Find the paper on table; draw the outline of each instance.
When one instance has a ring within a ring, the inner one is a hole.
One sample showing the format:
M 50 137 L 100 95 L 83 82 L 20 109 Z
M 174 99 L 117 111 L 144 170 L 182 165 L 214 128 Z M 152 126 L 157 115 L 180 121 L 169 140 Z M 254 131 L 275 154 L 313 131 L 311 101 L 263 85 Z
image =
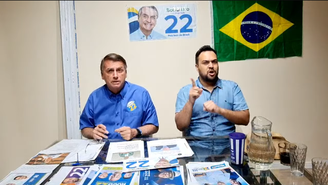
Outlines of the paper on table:
M 200 163 L 190 163 L 186 164 L 186 166 L 188 170 L 188 177 L 190 184 L 205 184 L 203 183 L 215 184 L 218 182 L 222 182 L 226 184 L 234 183 L 239 182 L 240 185 L 248 185 L 248 183 L 230 166 L 228 162 L 224 161 L 220 162 L 204 163 L 198 162 Z
M 194 153 L 187 142 L 184 138 L 180 138 L 176 139 L 172 139 L 158 140 L 147 141 L 148 152 L 149 158 L 153 158 L 164 157 L 169 156 L 178 158 L 181 157 L 188 157 L 193 155 Z
M 32 172 L 39 173 L 48 173 L 53 171 L 58 165 L 59 164 L 55 165 L 28 165 L 24 164 L 22 165 L 15 170 L 13 171 L 16 173 L 28 173 Z
M 137 159 L 144 158 L 144 145 L 143 141 L 139 141 L 141 140 L 137 141 L 131 141 L 115 142 L 111 142 L 109 147 L 108 149 L 108 153 L 106 158 L 106 162 L 121 162 L 125 160 L 132 159 Z
M 84 139 L 64 139 L 50 147 L 38 153 L 48 154 L 61 153 L 74 152 L 74 151 L 76 152 L 86 148 L 89 143 L 93 141 L 94 140 Z
M 85 150 L 89 143 L 93 141 L 94 140 L 86 139 L 64 139 L 50 147 L 46 149 L 39 152 L 39 153 L 46 154 L 68 153 L 70 153 L 66 157 L 63 162 L 73 162 L 77 160 L 77 152 L 80 151 Z M 73 159 L 74 157 L 74 161 Z
M 83 149 L 78 151 L 79 152 L 73 152 L 68 156 L 65 158 L 63 162 L 76 162 L 77 160 L 77 154 L 79 158 L 78 160 L 81 161 L 86 161 L 95 160 L 95 159 L 101 150 L 105 143 L 98 144 L 98 143 L 94 141 L 90 141 L 89 145 L 88 145 L 84 148 Z

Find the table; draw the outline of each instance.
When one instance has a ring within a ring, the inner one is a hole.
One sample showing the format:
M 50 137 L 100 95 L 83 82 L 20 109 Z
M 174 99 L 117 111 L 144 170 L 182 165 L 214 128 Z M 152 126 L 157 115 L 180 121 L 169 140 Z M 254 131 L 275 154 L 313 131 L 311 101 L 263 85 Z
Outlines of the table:
M 248 160 L 247 155 L 245 155 L 245 161 L 243 165 L 239 166 L 234 165 L 230 164 L 250 185 L 282 185 L 289 184 L 308 185 L 312 185 L 312 179 L 311 170 L 305 170 L 305 175 L 302 177 L 298 177 L 292 176 L 289 168 L 281 169 L 274 169 L 263 171 L 256 170 L 248 165 Z M 191 157 L 178 158 L 180 165 L 184 165 L 190 162 L 218 162 L 224 160 L 230 162 L 230 147 L 219 147 L 230 140 L 229 139 L 228 136 L 191 137 L 186 137 L 179 137 L 187 140 L 195 154 Z M 119 140 L 109 140 L 104 140 L 105 144 L 95 161 L 89 161 L 88 164 L 107 164 L 105 160 L 106 160 L 107 153 L 110 142 L 116 142 Z M 170 138 L 166 137 L 164 138 L 138 138 L 138 140 L 143 140 L 145 148 L 145 157 L 148 157 L 147 146 L 146 142 L 150 140 L 165 139 L 169 139 L 180 138 L 178 137 Z M 185 184 L 188 184 L 187 179 L 189 178 L 185 178 Z M 279 161 L 275 161 L 275 163 L 279 163 Z M 187 175 L 186 170 L 184 175 Z M 66 163 L 61 165 L 67 165 Z

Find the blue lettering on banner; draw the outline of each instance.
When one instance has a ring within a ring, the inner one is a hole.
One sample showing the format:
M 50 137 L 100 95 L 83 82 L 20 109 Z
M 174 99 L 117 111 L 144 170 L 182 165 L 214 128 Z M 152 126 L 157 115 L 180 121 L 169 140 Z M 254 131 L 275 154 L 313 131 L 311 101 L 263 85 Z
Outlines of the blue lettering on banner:
M 176 26 L 176 25 L 178 21 L 177 17 L 173 15 L 169 15 L 165 17 L 165 19 L 166 21 L 172 19 L 173 21 L 171 25 L 171 26 L 168 27 L 165 31 L 166 34 L 175 33 L 181 32 L 179 33 L 193 32 L 193 29 L 188 28 L 192 22 L 192 16 L 191 16 L 188 14 L 184 14 L 179 17 L 180 20 L 187 19 L 187 23 L 179 30 L 173 28 Z
M 45 177 L 43 176 L 47 174 L 45 173 L 36 173 L 31 177 L 29 177 L 31 178 L 22 185 L 33 185 L 38 184 L 36 183 L 40 181 L 42 177 Z
M 127 164 L 126 168 L 136 168 L 136 166 L 132 166 L 138 163 L 134 161 L 132 162 L 128 162 L 125 164 Z

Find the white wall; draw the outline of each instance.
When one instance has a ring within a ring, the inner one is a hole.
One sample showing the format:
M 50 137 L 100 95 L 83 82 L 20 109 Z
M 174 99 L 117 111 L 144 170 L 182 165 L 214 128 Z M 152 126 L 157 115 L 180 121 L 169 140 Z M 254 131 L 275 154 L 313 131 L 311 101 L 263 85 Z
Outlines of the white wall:
M 15 76 L 13 72 L 12 65 L 9 60 L 9 55 L 7 45 L 8 40 L 6 36 L 6 33 L 4 21 L 5 15 L 4 17 L 5 8 L 0 1 L 0 65 L 0 83 L 1 87 L 0 96 L 0 121 L 1 125 L 0 144 L 1 149 L 0 156 L 1 161 L 0 165 L 2 166 L 0 169 L 0 179 L 4 177 L 11 169 L 9 168 L 7 169 L 3 167 L 9 167 L 16 166 L 20 165 L 23 161 L 17 160 L 9 160 L 13 154 L 17 154 L 21 151 L 16 145 L 7 143 L 12 141 L 16 142 L 21 141 L 21 135 L 16 132 L 19 128 L 18 120 L 18 116 L 16 115 L 18 103 L 16 99 L 14 94 L 15 90 L 13 85 Z M 19 158 L 19 155 L 14 156 Z
M 18 2 L 0 2 L 0 80 L 1 84 L 0 99 L 0 117 L 1 123 L 0 146 L 1 150 L 0 155 L 0 179 L 27 161 L 34 155 L 54 142 L 62 139 L 66 137 L 65 124 L 63 84 L 59 19 L 59 7 L 58 2 Z
M 96 2 L 76 1 L 76 8 L 79 64 L 81 100 L 81 107 L 83 108 L 90 93 L 95 89 L 104 84 L 101 78 L 99 67 L 100 62 L 103 57 L 111 52 L 115 52 L 122 55 L 127 61 L 128 67 L 128 75 L 127 80 L 142 86 L 146 88 L 150 93 L 157 110 L 160 123 L 160 130 L 155 136 L 159 137 L 168 136 L 177 136 L 182 134 L 175 127 L 174 119 L 176 95 L 180 87 L 190 82 L 190 77 L 196 78 L 197 74 L 194 68 L 194 53 L 200 46 L 211 42 L 210 36 L 211 32 L 209 28 L 210 24 L 210 12 L 205 10 L 209 10 L 210 7 L 208 2 L 197 2 L 197 16 L 198 21 L 197 34 L 197 38 L 187 39 L 175 39 L 160 41 L 138 42 L 130 42 L 128 35 L 127 6 L 134 5 L 143 5 L 146 3 L 134 2 Z M 145 2 L 148 4 L 164 4 L 160 2 Z M 176 2 L 170 2 L 166 4 L 171 4 Z
M 154 5 L 186 3 L 173 1 L 165 2 L 94 2 L 76 1 L 76 9 L 80 76 L 81 98 L 81 107 L 83 108 L 90 93 L 104 83 L 101 79 L 99 69 L 100 60 L 108 53 L 117 52 L 126 58 L 128 65 L 128 81 L 141 85 L 148 89 L 157 109 L 160 122 L 160 130 L 155 136 L 159 137 L 170 136 L 178 136 L 182 134 L 176 129 L 174 118 L 176 96 L 180 88 L 190 82 L 189 77 L 197 78 L 197 74 L 194 68 L 194 55 L 198 48 L 205 44 L 211 44 L 210 2 L 191 1 L 197 5 L 197 37 L 190 39 L 174 39 L 159 41 L 129 42 L 128 31 L 127 6 Z M 304 1 L 303 48 L 303 57 L 298 57 L 270 60 L 266 59 L 228 62 L 220 63 L 220 78 L 236 81 L 240 85 L 250 108 L 251 118 L 257 115 L 265 116 L 273 122 L 273 131 L 281 133 L 288 141 L 306 143 L 309 147 L 308 160 L 315 156 L 328 156 L 328 147 L 324 147 L 324 135 L 328 127 L 326 123 L 327 117 L 327 110 L 325 106 L 328 102 L 326 95 L 328 91 L 327 82 L 328 74 L 324 72 L 328 66 L 327 62 L 328 55 L 327 51 L 328 31 L 325 19 L 328 15 L 325 10 L 328 6 L 328 2 L 316 2 Z M 239 127 L 238 130 L 246 133 L 250 132 L 250 124 L 246 127 Z

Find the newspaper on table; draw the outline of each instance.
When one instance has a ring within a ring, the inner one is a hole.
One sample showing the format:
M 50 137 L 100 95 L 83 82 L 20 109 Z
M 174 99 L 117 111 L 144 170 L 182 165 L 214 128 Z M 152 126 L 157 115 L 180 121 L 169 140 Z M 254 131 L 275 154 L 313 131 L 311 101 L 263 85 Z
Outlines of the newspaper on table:
M 125 185 L 133 185 L 138 183 L 139 179 L 139 172 L 123 172 L 123 165 L 103 165 L 99 171 L 97 173 L 92 179 L 89 184 L 90 185 L 98 185 L 102 184 L 111 185 L 120 185 L 118 184 Z
M 140 178 L 139 185 L 183 185 L 184 183 L 184 177 L 183 168 L 181 165 L 180 167 L 176 167 L 161 169 L 156 169 L 140 171 Z
M 143 141 L 124 141 L 122 142 L 111 142 L 108 148 L 108 154 L 107 152 L 106 162 L 110 163 L 113 162 L 123 162 L 124 160 L 135 159 L 139 159 L 144 158 L 144 145 Z
M 177 158 L 173 157 L 169 156 L 171 157 L 148 158 L 131 160 L 125 160 L 123 163 L 123 170 L 124 172 L 133 171 L 137 171 L 153 169 L 164 168 L 168 168 L 172 167 L 179 166 L 179 162 L 178 162 Z
M 165 157 L 169 156 L 177 158 L 184 157 L 189 157 L 193 155 L 194 153 L 185 138 L 179 138 L 177 139 L 173 139 L 157 140 L 147 141 L 148 152 L 149 158 L 154 158 Z
M 191 162 L 187 164 L 186 165 L 188 173 L 188 180 L 189 184 L 200 184 L 198 185 L 211 184 L 219 185 L 228 184 L 232 184 L 249 185 L 229 164 L 228 162 L 224 161 L 220 162 Z

